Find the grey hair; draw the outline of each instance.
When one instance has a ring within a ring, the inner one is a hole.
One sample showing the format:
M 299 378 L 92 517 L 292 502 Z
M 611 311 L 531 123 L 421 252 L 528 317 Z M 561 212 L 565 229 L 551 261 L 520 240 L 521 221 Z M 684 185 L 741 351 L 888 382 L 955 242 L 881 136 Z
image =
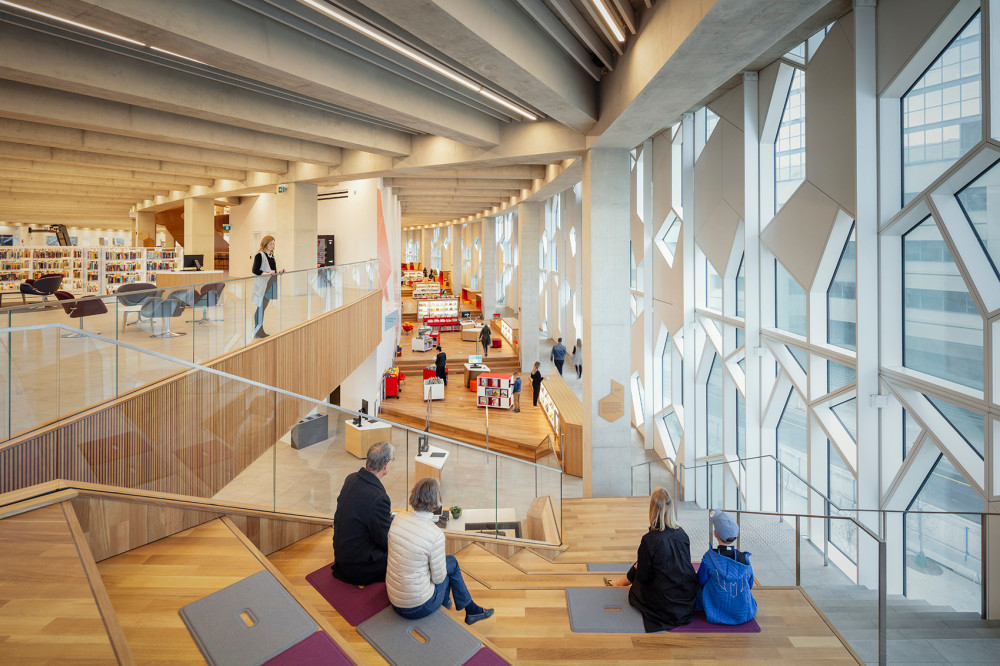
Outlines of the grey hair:
M 432 512 L 437 510 L 441 505 L 441 494 L 440 485 L 437 479 L 427 477 L 418 480 L 413 487 L 409 499 L 409 504 L 414 510 Z
M 388 442 L 383 441 L 375 444 L 370 447 L 367 453 L 365 468 L 369 471 L 375 473 L 382 471 L 385 467 L 394 457 L 394 446 Z

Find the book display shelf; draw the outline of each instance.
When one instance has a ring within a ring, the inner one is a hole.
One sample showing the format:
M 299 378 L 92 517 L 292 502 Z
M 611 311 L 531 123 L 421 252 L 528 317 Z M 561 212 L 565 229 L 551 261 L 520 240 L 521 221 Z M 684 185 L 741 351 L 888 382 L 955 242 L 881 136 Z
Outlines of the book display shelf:
M 566 474 L 582 477 L 583 467 L 582 444 L 582 403 L 560 376 L 554 374 L 545 377 L 540 390 L 538 403 L 550 424 L 557 438 L 561 441 L 563 465 Z
M 37 278 L 50 273 L 58 273 L 64 276 L 62 290 L 95 294 L 111 294 L 122 284 L 137 282 L 153 282 L 152 275 L 156 270 L 175 270 L 181 253 L 175 248 L 131 248 L 119 246 L 94 247 L 60 246 L 20 246 L 0 248 L 0 290 L 7 292 L 18 291 L 19 286 L 24 280 Z
M 415 299 L 422 299 L 437 298 L 441 292 L 441 288 L 438 282 L 419 282 L 414 284 L 412 297 Z
M 450 318 L 457 318 L 459 313 L 458 306 L 458 299 L 454 298 L 440 298 L 436 299 L 425 299 L 417 303 L 417 318 L 423 320 L 427 319 Z
M 504 409 L 510 409 L 512 402 L 512 376 L 495 373 L 483 373 L 476 378 L 477 386 L 476 392 L 477 400 L 477 406 Z

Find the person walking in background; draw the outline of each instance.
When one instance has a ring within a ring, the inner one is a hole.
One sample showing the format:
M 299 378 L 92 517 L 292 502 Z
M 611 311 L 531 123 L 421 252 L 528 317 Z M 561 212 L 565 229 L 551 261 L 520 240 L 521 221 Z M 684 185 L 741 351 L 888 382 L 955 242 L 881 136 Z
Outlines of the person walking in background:
M 255 255 L 252 269 L 252 273 L 257 276 L 254 282 L 252 301 L 256 306 L 254 318 L 254 338 L 265 338 L 269 336 L 263 329 L 264 312 L 270 301 L 277 298 L 276 278 L 278 273 L 274 256 L 275 238 L 269 234 L 262 238 L 259 250 Z M 284 274 L 284 269 L 279 272 Z
M 440 345 L 436 347 L 437 352 L 438 352 L 435 358 L 435 370 L 436 377 L 442 379 L 445 386 L 447 386 L 447 375 L 446 366 L 447 358 Z
M 567 351 L 566 348 L 562 343 L 562 338 L 560 337 L 557 341 L 556 345 L 553 346 L 550 355 L 550 359 L 554 364 L 560 376 L 564 373 L 562 371 Z
M 529 377 L 531 382 L 533 397 L 533 406 L 537 406 L 541 385 L 543 378 L 540 369 L 540 362 L 536 361 L 531 372 Z
M 491 330 L 488 322 L 486 322 L 480 332 L 479 337 L 479 341 L 481 342 L 483 349 L 483 357 L 486 358 L 492 341 Z
M 520 412 L 520 408 L 519 404 L 522 384 L 520 376 L 518 372 L 514 372 L 513 377 L 512 394 L 513 400 L 511 409 L 515 412 Z
M 578 379 L 582 377 L 582 365 L 583 361 L 582 354 L 582 342 L 580 338 L 577 338 L 576 343 L 571 353 L 571 361 L 576 371 Z

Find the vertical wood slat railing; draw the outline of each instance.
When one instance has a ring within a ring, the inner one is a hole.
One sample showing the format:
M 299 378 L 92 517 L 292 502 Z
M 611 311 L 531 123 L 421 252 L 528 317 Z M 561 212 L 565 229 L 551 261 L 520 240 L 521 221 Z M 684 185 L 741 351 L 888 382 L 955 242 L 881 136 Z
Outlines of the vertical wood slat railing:
M 64 418 L 38 430 L 0 445 L 0 494 L 55 479 L 61 479 L 209 498 L 272 446 L 312 407 L 309 403 L 234 379 L 198 370 L 186 370 L 154 384 Z M 205 364 L 208 368 L 316 399 L 324 398 L 375 350 L 382 337 L 381 292 L 374 291 L 361 299 L 248 347 Z

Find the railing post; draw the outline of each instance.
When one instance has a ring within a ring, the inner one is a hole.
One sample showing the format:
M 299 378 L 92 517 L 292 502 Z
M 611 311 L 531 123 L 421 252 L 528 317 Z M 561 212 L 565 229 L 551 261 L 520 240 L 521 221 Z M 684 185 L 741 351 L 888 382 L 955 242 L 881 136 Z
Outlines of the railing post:
M 987 570 L 988 572 L 987 562 L 988 552 L 986 534 L 986 514 L 980 514 L 980 533 L 981 551 L 980 570 L 981 606 L 981 619 L 987 619 L 987 605 L 988 591 Z
M 800 534 L 800 524 L 801 516 L 797 514 L 795 517 L 795 585 L 800 587 L 801 583 Z
M 878 661 L 880 666 L 884 666 L 887 662 L 887 546 L 887 542 L 883 539 L 878 542 L 878 626 Z
M 828 500 L 824 500 L 825 512 L 826 517 L 825 522 L 825 531 L 823 541 L 824 546 L 823 549 L 824 567 L 829 567 L 829 536 L 832 531 L 832 518 L 830 518 L 830 503 Z

